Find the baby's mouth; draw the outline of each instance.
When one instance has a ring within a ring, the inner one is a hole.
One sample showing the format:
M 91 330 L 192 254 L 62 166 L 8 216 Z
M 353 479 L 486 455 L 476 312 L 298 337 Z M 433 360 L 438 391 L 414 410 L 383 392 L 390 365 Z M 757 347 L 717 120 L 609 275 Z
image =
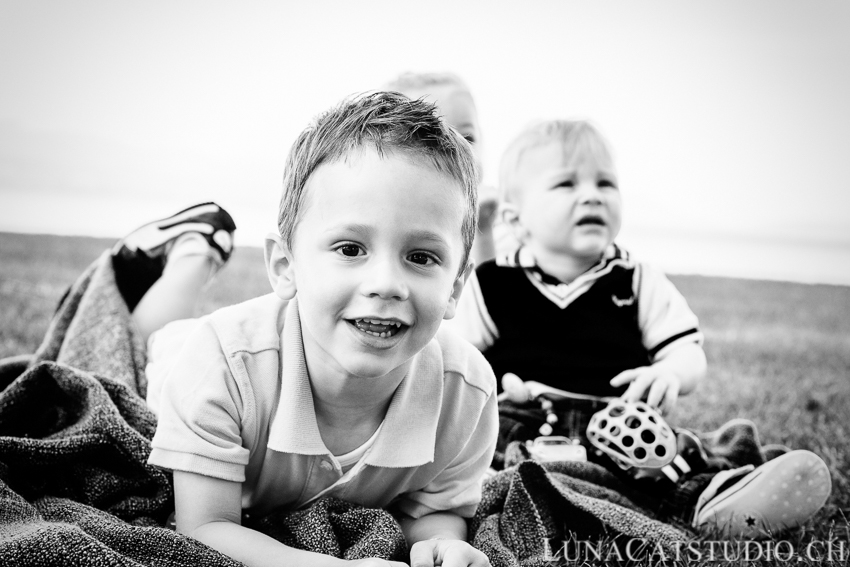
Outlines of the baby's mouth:
M 348 321 L 361 331 L 376 337 L 384 338 L 391 337 L 400 332 L 402 328 L 406 328 L 406 325 L 396 321 L 372 319 L 354 319 Z
M 594 225 L 601 226 L 605 226 L 605 221 L 601 216 L 595 215 L 589 215 L 579 219 L 576 224 L 577 226 Z

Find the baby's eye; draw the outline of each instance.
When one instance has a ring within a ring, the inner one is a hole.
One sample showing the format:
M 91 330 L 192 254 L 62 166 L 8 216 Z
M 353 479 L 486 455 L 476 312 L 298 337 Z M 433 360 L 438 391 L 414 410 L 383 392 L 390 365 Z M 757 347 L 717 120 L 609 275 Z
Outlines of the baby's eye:
M 416 264 L 423 265 L 428 265 L 435 262 L 436 260 L 432 255 L 427 253 L 421 252 L 416 252 L 408 255 L 408 260 Z
M 339 246 L 336 250 L 343 255 L 347 257 L 355 257 L 362 254 L 363 251 L 361 247 L 357 245 L 353 244 L 346 244 Z
M 476 143 L 476 139 L 474 135 L 472 134 L 464 134 L 463 136 L 470 144 L 474 144 Z
M 572 188 L 576 185 L 572 179 L 567 179 L 558 183 L 553 187 L 558 188 Z
M 597 182 L 597 186 L 600 188 L 612 188 L 616 189 L 617 187 L 616 183 L 614 181 L 607 179 L 602 179 Z

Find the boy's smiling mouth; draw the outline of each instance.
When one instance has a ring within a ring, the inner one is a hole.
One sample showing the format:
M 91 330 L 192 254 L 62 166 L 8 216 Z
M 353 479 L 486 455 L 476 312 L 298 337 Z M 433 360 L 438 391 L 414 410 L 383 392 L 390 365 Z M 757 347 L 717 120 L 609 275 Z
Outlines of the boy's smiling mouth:
M 371 336 L 382 338 L 388 338 L 394 336 L 407 326 L 399 321 L 368 318 L 362 318 L 360 319 L 349 319 L 348 322 L 359 330 Z

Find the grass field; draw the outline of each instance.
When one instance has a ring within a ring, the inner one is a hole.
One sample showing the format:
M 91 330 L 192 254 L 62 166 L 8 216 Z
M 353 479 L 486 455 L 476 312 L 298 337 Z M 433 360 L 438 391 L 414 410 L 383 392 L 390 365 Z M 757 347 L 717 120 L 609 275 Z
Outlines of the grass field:
M 671 419 L 675 424 L 710 431 L 731 418 L 744 417 L 756 422 L 764 443 L 781 443 L 797 449 L 809 449 L 824 459 L 832 472 L 833 492 L 825 508 L 796 538 L 850 541 L 850 330 L 850 287 L 813 285 L 694 276 L 670 276 L 699 317 L 706 336 L 705 348 L 709 362 L 708 375 L 695 394 L 682 399 Z M 0 233 L 0 357 L 32 352 L 38 346 L 58 299 L 81 270 L 113 242 L 108 240 L 78 237 L 58 237 Z M 199 314 L 268 292 L 269 287 L 262 265 L 260 249 L 237 249 L 228 267 L 222 272 L 203 301 Z

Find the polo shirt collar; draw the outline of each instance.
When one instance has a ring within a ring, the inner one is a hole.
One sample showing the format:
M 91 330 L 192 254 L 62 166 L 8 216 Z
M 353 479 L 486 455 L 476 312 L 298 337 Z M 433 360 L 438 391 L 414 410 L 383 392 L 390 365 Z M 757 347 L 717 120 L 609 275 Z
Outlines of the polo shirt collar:
M 436 340 L 432 340 L 413 360 L 409 371 L 396 390 L 392 398 L 380 432 L 373 446 L 364 459 L 367 465 L 397 468 L 421 466 L 434 460 L 435 443 L 443 392 L 442 356 Z M 305 359 L 298 306 L 296 297 L 287 306 L 281 338 L 280 364 L 281 380 L 280 396 L 275 414 L 270 425 L 268 448 L 280 452 L 307 455 L 328 455 L 329 451 L 324 444 L 318 429 L 310 382 Z

